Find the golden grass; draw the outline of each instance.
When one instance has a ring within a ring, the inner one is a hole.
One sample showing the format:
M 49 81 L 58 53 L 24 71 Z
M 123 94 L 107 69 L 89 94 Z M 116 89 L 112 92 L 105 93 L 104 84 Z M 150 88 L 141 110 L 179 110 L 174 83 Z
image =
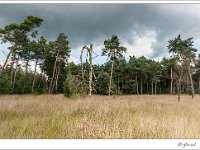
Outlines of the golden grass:
M 137 96 L 118 96 L 109 98 L 108 96 L 93 96 L 92 98 L 74 99 L 65 98 L 63 95 L 42 95 L 38 96 L 28 95 L 4 95 L 0 97 L 0 138 L 76 138 L 124 138 L 132 138 L 130 139 L 140 138 L 200 138 L 200 96 L 196 95 L 194 99 L 189 96 L 181 96 L 181 102 L 177 102 L 177 96 L 162 95 L 158 96 L 145 95 Z

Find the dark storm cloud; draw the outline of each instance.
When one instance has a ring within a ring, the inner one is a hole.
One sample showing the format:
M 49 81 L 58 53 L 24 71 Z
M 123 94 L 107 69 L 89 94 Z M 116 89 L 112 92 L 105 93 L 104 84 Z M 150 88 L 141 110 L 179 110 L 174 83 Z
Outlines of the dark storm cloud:
M 198 32 L 198 28 L 200 25 L 199 14 L 195 15 L 189 11 L 193 9 L 193 4 L 121 4 L 0 4 L 0 28 L 11 22 L 21 22 L 26 16 L 31 15 L 39 16 L 45 20 L 40 29 L 40 33 L 50 40 L 54 40 L 60 32 L 65 32 L 69 37 L 71 49 L 86 44 L 92 43 L 97 44 L 103 44 L 104 40 L 114 34 L 118 35 L 121 41 L 124 41 L 134 45 L 133 36 L 133 31 L 139 35 L 144 35 L 148 31 L 155 31 L 156 35 L 156 43 L 152 44 L 153 51 L 152 57 L 156 57 L 165 54 L 167 50 L 166 46 L 168 40 L 175 37 L 179 33 L 186 37 L 191 37 L 200 38 Z M 197 3 L 194 7 L 200 7 Z

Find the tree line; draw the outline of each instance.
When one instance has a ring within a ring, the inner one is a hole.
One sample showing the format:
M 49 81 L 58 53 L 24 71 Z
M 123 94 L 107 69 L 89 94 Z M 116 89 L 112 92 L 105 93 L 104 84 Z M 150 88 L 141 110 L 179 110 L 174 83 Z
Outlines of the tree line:
M 109 95 L 118 94 L 116 95 L 127 94 L 178 94 L 178 99 L 180 100 L 180 93 L 191 94 L 193 96 L 198 93 L 200 94 L 200 55 L 196 56 L 197 49 L 193 48 L 193 38 L 182 39 L 180 35 L 173 39 L 168 41 L 168 51 L 172 54 L 170 58 L 164 58 L 160 61 L 156 61 L 152 59 L 148 59 L 144 56 L 140 57 L 130 56 L 128 60 L 123 57 L 127 50 L 126 47 L 122 46 L 118 37 L 114 34 L 111 38 L 104 41 L 104 47 L 101 56 L 97 57 L 108 57 L 109 61 L 101 65 L 91 63 L 94 58 L 95 50 L 93 50 L 93 45 L 87 46 L 85 45 L 81 51 L 80 58 L 81 63 L 77 64 L 69 61 L 71 49 L 69 47 L 69 42 L 68 38 L 64 33 L 60 33 L 54 41 L 48 41 L 42 35 L 40 38 L 37 30 L 43 22 L 43 19 L 33 16 L 28 16 L 24 21 L 18 24 L 16 23 L 12 23 L 0 29 L 0 33 L 1 43 L 6 43 L 10 45 L 8 48 L 8 53 L 5 53 L 6 58 L 0 69 L 0 94 L 28 94 L 32 93 L 36 94 L 53 93 L 62 93 L 66 96 L 93 94 Z M 83 61 L 82 56 L 84 52 L 88 55 L 87 60 Z

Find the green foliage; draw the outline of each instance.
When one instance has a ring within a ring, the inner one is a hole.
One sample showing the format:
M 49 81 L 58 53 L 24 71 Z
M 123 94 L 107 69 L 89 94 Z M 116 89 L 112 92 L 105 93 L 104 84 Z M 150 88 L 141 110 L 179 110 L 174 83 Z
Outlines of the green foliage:
M 180 54 L 184 52 L 185 51 L 189 50 L 190 51 L 195 52 L 198 50 L 194 48 L 192 48 L 193 44 L 193 43 L 192 39 L 194 38 L 189 38 L 185 40 L 181 39 L 181 35 L 179 33 L 178 37 L 177 37 L 173 40 L 168 41 L 169 43 L 168 47 L 169 51 L 169 52 L 178 53 Z
M 58 86 L 57 90 L 56 87 L 51 87 L 52 86 L 54 85 L 56 81 L 56 77 L 58 76 L 57 82 L 59 83 L 57 84 L 63 85 L 63 83 L 66 78 L 65 69 L 66 63 L 67 63 L 70 56 L 70 53 L 71 51 L 68 45 L 69 45 L 69 42 L 67 38 L 64 33 L 60 33 L 55 42 L 49 42 L 46 47 L 44 57 L 44 62 L 42 68 L 42 69 L 52 81 L 49 81 L 50 83 L 50 88 L 52 88 L 53 92 L 57 93 L 61 93 L 63 92 L 63 88 L 62 86 Z
M 0 77 L 0 93 L 3 94 L 10 94 L 12 89 L 11 90 L 10 84 L 11 86 L 10 78 L 9 80 L 10 69 L 5 69 L 1 76 Z
M 127 94 L 136 94 L 136 81 L 131 79 L 132 80 L 128 80 L 121 88 L 122 93 Z
M 170 44 L 167 46 L 169 50 L 169 53 L 174 53 L 176 57 L 181 63 L 184 67 L 184 68 L 188 69 L 190 65 L 190 63 L 194 61 L 195 57 L 196 57 L 195 52 L 197 52 L 197 49 L 193 48 L 193 43 L 192 39 L 194 38 L 189 38 L 185 40 L 181 39 L 181 35 L 177 35 L 179 36 L 174 39 L 167 42 Z
M 117 60 L 119 57 L 119 59 L 123 58 L 123 53 L 126 52 L 127 49 L 125 47 L 121 46 L 120 45 L 118 37 L 115 35 L 114 35 L 110 38 L 112 39 L 105 40 L 104 43 L 105 48 L 102 51 L 102 56 L 106 56 L 110 57 L 111 60 Z
M 109 81 L 110 76 L 109 75 L 107 72 L 100 72 L 97 77 L 96 80 L 95 84 L 96 86 L 95 85 L 96 94 L 108 95 L 108 91 Z
M 113 77 L 114 66 L 114 62 L 117 60 L 123 59 L 124 57 L 123 58 L 123 53 L 126 52 L 127 49 L 125 47 L 121 46 L 120 47 L 120 43 L 118 37 L 115 35 L 114 35 L 110 38 L 112 39 L 108 39 L 104 41 L 104 48 L 102 50 L 102 56 L 106 56 L 109 57 L 112 62 L 112 64 L 110 76 L 110 80 L 108 92 L 109 93 L 109 97 L 112 92 L 112 90 L 114 86 L 112 83 Z
M 67 97 L 81 96 L 85 96 L 86 94 L 86 92 L 83 85 L 81 81 L 78 77 L 71 74 L 71 72 L 68 72 L 66 80 L 64 83 L 64 95 Z
M 69 42 L 67 38 L 68 38 L 64 33 L 60 33 L 57 39 L 54 44 L 56 52 L 57 51 L 59 51 L 60 59 L 66 60 L 65 59 L 70 57 L 70 53 L 71 51 L 68 45 L 69 45 Z
M 1 76 L 0 77 L 0 94 L 28 94 L 32 93 L 31 91 L 31 87 L 33 78 L 33 74 L 32 73 L 28 73 L 26 76 L 22 70 L 18 70 L 16 73 L 16 81 L 14 86 L 15 86 L 14 90 L 12 90 L 11 82 L 10 77 L 10 68 L 6 68 L 3 72 Z M 46 78 L 41 76 L 42 75 L 37 75 L 36 77 L 36 81 L 35 88 L 36 86 L 34 93 L 37 94 L 46 93 L 46 89 L 47 83 Z
M 18 45 L 23 43 L 27 40 L 28 34 L 29 32 L 31 36 L 34 37 L 37 35 L 37 30 L 36 32 L 35 28 L 40 26 L 43 21 L 44 20 L 38 17 L 33 16 L 29 16 L 20 24 L 12 23 L 8 25 L 1 29 L 0 30 L 0 34 L 4 43 L 9 42 L 13 43 Z

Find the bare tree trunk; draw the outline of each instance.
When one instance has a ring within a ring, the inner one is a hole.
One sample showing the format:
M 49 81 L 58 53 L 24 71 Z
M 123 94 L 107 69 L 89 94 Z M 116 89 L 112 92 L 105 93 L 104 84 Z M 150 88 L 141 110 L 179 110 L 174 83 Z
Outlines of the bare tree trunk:
M 92 92 L 92 76 L 93 72 L 92 61 L 92 44 L 90 45 L 89 54 L 90 67 L 89 78 L 89 95 L 91 98 Z
M 57 93 L 58 85 L 58 81 L 60 73 L 60 65 L 57 70 L 56 81 L 55 85 L 56 83 L 55 87 L 56 86 L 55 88 Z
M 28 71 L 29 60 L 27 60 L 26 63 L 25 76 L 23 88 L 23 94 L 25 90 L 27 77 Z
M 32 86 L 32 92 L 33 94 L 35 84 L 36 72 L 37 65 L 38 61 L 38 59 L 36 59 L 36 61 L 34 71 L 34 76 Z
M 50 81 L 49 94 L 51 94 L 53 89 L 53 84 L 55 76 L 57 63 L 58 56 L 58 52 L 57 51 L 55 62 L 54 61 L 53 73 L 51 81 Z
M 118 80 L 117 85 L 118 92 L 120 91 L 119 80 L 119 72 L 117 76 Z M 118 93 L 118 94 L 119 94 L 120 93 Z
M 171 87 L 170 92 L 172 96 L 173 93 L 173 74 L 172 65 L 171 68 Z
M 56 87 L 57 82 L 56 84 L 57 81 L 58 69 L 57 65 L 56 67 L 55 74 L 54 79 L 55 79 L 53 83 L 52 82 L 51 92 L 52 94 L 54 87 L 55 89 L 55 91 L 56 93 L 57 91 L 55 87 Z
M 38 91 L 41 85 L 41 79 L 42 81 L 41 75 L 40 75 L 38 83 L 37 89 Z
M 200 94 L 200 76 L 199 78 L 199 96 Z
M 152 96 L 154 91 L 153 89 L 153 79 L 151 84 L 152 86 Z
M 112 83 L 112 78 L 114 65 L 114 60 L 112 60 L 111 75 L 110 76 L 109 91 L 109 95 L 110 97 Z
M 148 86 L 148 80 L 147 82 L 147 92 L 149 95 L 149 86 L 148 88 L 149 84 Z
M 162 87 L 161 83 L 162 82 L 159 83 L 160 87 L 160 95 L 162 92 L 162 90 L 161 85 Z
M 178 83 L 178 102 L 180 102 L 181 89 L 181 78 L 180 76 Z
M 17 69 L 16 67 L 14 74 L 14 76 L 12 88 L 12 93 L 14 93 L 15 87 L 16 77 L 17 73 Z
M 155 82 L 155 96 L 157 93 L 157 82 Z
M 186 92 L 189 93 L 190 85 L 189 73 L 187 73 L 186 77 L 186 81 L 187 85 L 186 86 Z
M 41 85 L 41 80 L 43 80 L 43 70 L 41 70 L 40 78 L 39 83 L 37 87 L 39 89 Z
M 143 94 L 143 85 L 142 74 L 141 77 L 141 94 Z
M 84 82 L 84 71 L 83 66 L 82 57 L 83 51 L 85 47 L 83 47 L 81 51 L 80 59 L 81 63 L 81 67 L 82 75 L 82 79 Z
M 180 102 L 181 88 L 181 83 L 183 71 L 181 68 L 181 72 L 178 82 L 178 88 L 177 86 L 178 94 L 178 102 Z
M 16 66 L 14 74 L 13 82 L 12 87 L 12 92 L 14 92 L 16 79 L 17 71 L 17 69 L 19 66 L 18 67 L 19 63 L 18 65 L 19 58 L 19 54 L 18 56 Z
M 194 86 L 192 77 L 191 73 L 190 68 L 188 70 L 190 82 L 191 83 L 192 97 L 193 99 L 194 97 Z
M 136 84 L 137 96 L 139 94 L 139 90 L 138 83 L 138 78 L 136 73 Z
M 13 70 L 16 57 L 15 49 L 13 47 L 12 54 L 11 67 L 11 88 L 13 84 L 13 73 L 14 71 Z
M 14 76 L 13 81 L 12 89 L 12 93 L 14 93 L 15 89 L 15 84 L 17 73 L 17 68 L 15 68 Z

